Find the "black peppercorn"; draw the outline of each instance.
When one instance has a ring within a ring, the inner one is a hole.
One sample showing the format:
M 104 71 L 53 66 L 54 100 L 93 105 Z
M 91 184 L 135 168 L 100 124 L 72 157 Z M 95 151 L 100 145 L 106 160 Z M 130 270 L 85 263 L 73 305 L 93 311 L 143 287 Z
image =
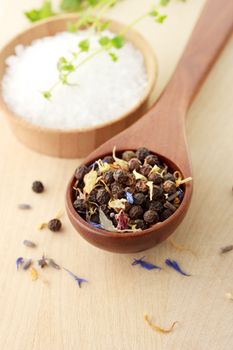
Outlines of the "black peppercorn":
M 160 217 L 161 221 L 163 221 L 170 217 L 173 213 L 174 212 L 170 209 L 166 209 L 161 213 Z
M 158 165 L 159 163 L 158 157 L 155 155 L 151 155 L 153 154 L 149 155 L 145 158 L 145 164 L 148 164 L 152 166 L 153 167 L 154 165 Z
M 170 195 L 176 193 L 176 184 L 173 182 L 169 180 L 168 180 L 164 182 L 163 186 L 163 190 Z
M 91 215 L 90 220 L 92 222 L 99 224 L 100 223 L 99 216 L 99 215 L 96 211 L 95 213 Z
M 124 170 L 119 169 L 117 170 L 113 173 L 114 180 L 120 184 L 126 184 L 126 183 L 128 179 L 128 172 Z
M 32 190 L 37 193 L 42 193 L 44 190 L 44 186 L 42 182 L 38 181 L 34 181 L 32 185 Z
M 140 160 L 136 158 L 132 158 L 128 163 L 129 169 L 132 173 L 133 171 L 134 170 L 139 171 L 141 166 L 141 164 Z
M 122 159 L 128 162 L 129 160 L 136 157 L 136 156 L 135 152 L 131 151 L 125 151 L 124 153 L 123 151 L 122 158 Z
M 125 197 L 125 191 L 123 186 L 115 182 L 111 185 L 111 189 L 112 195 L 115 199 L 120 199 L 124 197 Z
M 133 196 L 134 200 L 134 204 L 137 205 L 138 205 L 142 206 L 146 201 L 146 196 L 142 193 L 138 192 L 140 193 L 137 193 Z
M 89 202 L 96 202 L 96 199 L 97 189 L 93 189 L 89 194 L 88 199 Z
M 57 232 L 61 229 L 62 225 L 61 221 L 58 219 L 57 218 L 50 220 L 48 223 L 48 227 L 51 231 L 56 232 Z
M 137 220 L 133 220 L 135 221 L 131 223 L 134 224 L 135 224 L 137 229 L 139 229 L 143 230 L 147 228 L 147 226 L 144 220 L 140 219 L 135 219 Z
M 136 205 L 132 206 L 132 207 L 129 212 L 129 217 L 132 219 L 138 219 L 142 218 L 143 214 L 143 210 L 141 206 L 137 205 Z
M 147 193 L 148 191 L 148 187 L 145 181 L 139 180 L 137 180 L 135 187 L 135 191 L 138 192 Z
M 103 188 L 101 188 L 97 191 L 96 198 L 97 202 L 101 205 L 108 204 L 109 200 L 110 200 L 110 196 L 108 192 Z
M 107 156 L 103 158 L 103 162 L 105 162 L 109 164 L 113 164 L 114 162 L 114 158 L 111 156 Z
M 140 168 L 140 172 L 143 176 L 148 177 L 149 174 L 152 169 L 153 168 L 149 165 L 145 165 Z
M 156 185 L 153 186 L 153 191 L 152 200 L 156 200 L 162 198 L 163 194 L 163 189 L 160 187 Z
M 129 210 L 133 207 L 132 206 L 130 203 L 126 202 L 125 203 L 125 210 L 124 210 L 126 213 L 130 211 Z
M 175 182 L 175 178 L 174 177 L 171 173 L 168 173 L 164 175 L 163 178 L 164 181 L 171 180 L 169 181 Z
M 142 162 L 143 162 L 148 155 L 150 155 L 150 153 L 148 149 L 143 147 L 139 148 L 136 152 L 136 155 L 138 159 Z
M 84 165 L 82 165 L 76 169 L 75 174 L 75 178 L 80 181 L 81 180 L 83 180 L 84 176 L 89 172 L 88 167 Z
M 159 212 L 163 211 L 164 209 L 163 202 L 159 201 L 151 201 L 149 204 L 149 209 Z
M 156 173 L 151 173 L 148 178 L 149 181 L 151 181 L 156 185 L 160 185 L 163 181 L 163 179 L 160 174 Z
M 110 217 L 111 211 L 108 206 L 107 204 L 104 204 L 100 206 L 100 207 L 104 213 L 109 219 Z
M 103 174 L 103 179 L 106 184 L 112 184 L 110 183 L 114 182 L 114 180 L 113 173 L 115 173 L 111 170 L 108 171 Z
M 151 210 L 149 210 L 145 212 L 143 217 L 145 222 L 152 225 L 153 224 L 157 223 L 159 220 L 159 216 L 157 212 L 153 210 L 149 209 Z
M 135 186 L 136 182 L 135 176 L 133 174 L 129 173 L 128 174 L 128 178 L 126 182 L 126 185 L 131 187 Z
M 83 199 L 78 198 L 74 201 L 73 205 L 75 209 L 79 212 L 85 212 L 87 208 L 87 204 L 85 200 Z

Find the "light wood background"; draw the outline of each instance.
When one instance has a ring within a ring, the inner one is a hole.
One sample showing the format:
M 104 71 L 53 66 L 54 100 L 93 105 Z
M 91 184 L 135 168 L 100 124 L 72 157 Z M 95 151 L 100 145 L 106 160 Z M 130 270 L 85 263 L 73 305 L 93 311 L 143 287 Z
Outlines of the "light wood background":
M 190 246 L 199 254 L 196 258 L 187 252 L 178 252 L 166 242 L 144 253 L 149 261 L 160 264 L 168 257 L 176 259 L 186 271 L 191 273 L 192 277 L 183 277 L 169 269 L 159 272 L 149 271 L 131 266 L 132 259 L 143 254 L 118 255 L 105 252 L 91 246 L 76 233 L 64 214 L 63 220 L 64 228 L 62 233 L 54 234 L 46 230 L 38 231 L 35 225 L 53 217 L 57 211 L 64 208 L 64 194 L 67 182 L 80 160 L 67 160 L 53 159 L 30 151 L 16 141 L 2 116 L 0 120 L 0 270 L 0 350 L 114 350 L 206 350 L 231 350 L 233 346 L 233 301 L 224 298 L 226 292 L 233 292 L 232 251 L 223 256 L 218 255 L 220 247 L 233 243 L 232 195 L 233 175 L 232 151 L 233 147 L 233 100 L 232 96 L 233 56 L 233 40 L 231 39 L 196 99 L 188 115 L 187 131 L 193 164 L 195 187 L 191 207 L 185 220 L 173 236 L 176 242 Z M 169 17 L 163 27 L 147 21 L 137 27 L 144 34 L 156 51 L 159 62 L 159 79 L 155 93 L 156 97 L 169 78 L 205 1 L 199 0 L 188 0 L 186 4 L 174 2 L 168 9 Z M 0 0 L 0 46 L 20 30 L 29 25 L 21 12 L 41 2 L 33 0 Z M 44 253 L 80 276 L 87 278 L 89 282 L 81 290 L 66 272 L 49 269 L 39 270 L 39 280 L 31 282 L 29 273 L 21 271 L 16 272 L 15 261 L 18 256 L 38 258 Z M 127 22 L 145 10 L 152 1 L 126 0 L 109 13 L 113 18 Z M 148 313 L 158 325 L 167 327 L 174 321 L 179 321 L 172 333 L 163 335 L 155 332 L 143 321 L 143 313 Z M 31 182 L 36 179 L 42 180 L 46 187 L 45 193 L 38 195 L 31 192 Z M 33 250 L 22 245 L 23 239 L 30 239 L 38 243 L 38 248 Z M 18 211 L 17 204 L 22 202 L 30 203 L 34 208 L 29 211 Z

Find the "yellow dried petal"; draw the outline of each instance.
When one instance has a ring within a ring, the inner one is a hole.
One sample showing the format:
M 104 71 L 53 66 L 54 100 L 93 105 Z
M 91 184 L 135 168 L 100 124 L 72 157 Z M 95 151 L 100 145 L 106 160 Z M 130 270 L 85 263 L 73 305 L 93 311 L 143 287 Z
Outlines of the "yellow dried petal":
M 38 224 L 37 227 L 38 230 L 41 230 L 47 227 L 47 223 L 40 223 L 42 224 Z
M 63 210 L 59 210 L 55 215 L 54 218 L 59 219 L 63 216 L 64 212 Z
M 149 188 L 149 193 L 150 201 L 152 201 L 153 195 L 153 182 L 151 181 L 147 181 L 147 183 L 146 183 Z
M 116 157 L 116 146 L 114 146 L 113 151 L 113 159 L 115 160 L 115 164 L 119 165 L 123 170 L 128 170 L 128 162 L 125 161 Z
M 38 278 L 38 274 L 37 270 L 33 267 L 31 267 L 29 271 L 30 271 L 30 273 L 32 281 L 36 281 Z
M 176 185 L 177 187 L 181 185 L 182 184 L 192 181 L 192 177 L 187 177 L 189 178 L 186 178 L 182 180 L 178 180 L 176 181 Z
M 139 179 L 142 180 L 147 181 L 147 178 L 143 175 L 139 173 L 134 169 L 133 172 L 133 174 L 137 181 Z
M 89 194 L 91 192 L 95 185 L 97 181 L 97 173 L 96 171 L 92 169 L 91 171 L 84 176 L 84 185 L 85 183 L 84 190 L 83 188 L 84 193 Z
M 125 204 L 127 201 L 128 200 L 121 198 L 123 199 L 110 200 L 108 204 L 109 207 L 115 209 L 121 209 L 125 210 Z
M 153 323 L 149 319 L 148 315 L 146 315 L 148 314 L 144 315 L 144 319 L 151 328 L 156 331 L 162 333 L 170 333 L 173 329 L 175 325 L 177 322 L 178 321 L 173 322 L 173 324 L 167 329 L 160 327 L 160 326 Z
M 195 256 L 197 256 L 196 252 L 190 248 L 183 245 L 180 245 L 175 242 L 174 241 L 171 237 L 169 240 L 168 238 L 168 241 L 173 247 L 179 251 L 188 251 L 194 255 Z
M 153 173 L 160 173 L 161 172 L 161 168 L 160 168 L 156 165 L 154 165 L 149 174 L 149 175 Z
M 99 160 L 95 162 L 98 164 L 99 170 L 101 172 L 107 172 L 111 168 L 109 163 L 105 162 L 103 162 L 100 158 Z

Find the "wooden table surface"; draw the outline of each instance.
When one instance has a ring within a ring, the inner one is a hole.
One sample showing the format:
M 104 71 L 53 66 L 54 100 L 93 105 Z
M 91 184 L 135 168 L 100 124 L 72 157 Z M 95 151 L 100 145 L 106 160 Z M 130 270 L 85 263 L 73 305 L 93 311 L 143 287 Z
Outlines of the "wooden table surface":
M 229 350 L 233 348 L 233 302 L 225 297 L 226 292 L 233 292 L 232 251 L 220 257 L 219 252 L 220 247 L 233 243 L 233 225 L 232 212 L 233 202 L 232 185 L 233 163 L 232 159 L 233 139 L 233 100 L 232 96 L 233 56 L 233 41 L 231 38 L 188 113 L 187 132 L 193 165 L 195 186 L 193 199 L 188 215 L 172 237 L 176 242 L 190 247 L 197 252 L 197 258 L 188 252 L 178 252 L 168 241 L 142 254 L 118 255 L 102 251 L 90 245 L 75 232 L 65 214 L 62 219 L 64 227 L 62 233 L 54 234 L 46 230 L 38 231 L 36 225 L 51 218 L 59 210 L 64 209 L 64 194 L 67 182 L 80 160 L 64 160 L 52 158 L 35 153 L 17 142 L 2 116 L 0 120 L 0 174 L 1 184 L 0 209 L 0 350 L 7 350 L 111 350 L 180 350 Z M 159 79 L 154 96 L 158 96 L 171 74 L 203 5 L 204 0 L 188 0 L 185 4 L 174 1 L 167 11 L 169 15 L 166 24 L 159 26 L 147 21 L 137 27 L 144 34 L 156 51 L 159 62 Z M 0 46 L 16 33 L 29 25 L 21 12 L 41 2 L 33 0 L 0 0 Z M 15 261 L 18 256 L 31 257 L 36 261 L 44 253 L 77 274 L 90 280 L 80 289 L 66 272 L 50 269 L 39 270 L 39 280 L 31 282 L 29 272 L 16 271 Z M 167 268 L 159 272 L 149 271 L 131 265 L 133 258 L 145 255 L 148 261 L 164 265 L 164 260 L 169 257 L 177 260 L 186 271 L 191 273 L 192 277 L 184 277 Z M 110 12 L 110 17 L 127 22 L 141 13 L 152 1 L 126 0 Z M 166 334 L 157 333 L 146 324 L 143 317 L 146 312 L 160 326 L 169 327 L 173 321 L 179 321 L 172 333 Z M 36 179 L 43 180 L 47 190 L 39 196 L 31 191 L 31 182 Z M 39 245 L 35 250 L 22 246 L 23 239 L 31 239 Z M 23 202 L 30 203 L 33 208 L 29 211 L 20 211 L 16 205 Z

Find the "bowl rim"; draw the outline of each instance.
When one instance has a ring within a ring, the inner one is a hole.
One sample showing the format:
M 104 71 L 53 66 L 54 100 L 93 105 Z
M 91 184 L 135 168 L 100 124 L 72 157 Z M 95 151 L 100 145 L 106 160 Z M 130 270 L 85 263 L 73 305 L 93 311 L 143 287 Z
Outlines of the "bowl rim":
M 106 122 L 91 127 L 77 128 L 68 128 L 64 129 L 60 128 L 51 128 L 38 125 L 27 121 L 13 112 L 7 105 L 3 98 L 2 91 L 2 87 L 0 84 L 0 108 L 12 119 L 17 123 L 22 125 L 24 127 L 53 134 L 58 133 L 70 134 L 71 133 L 82 133 L 91 132 L 108 127 L 122 121 L 137 111 L 149 98 L 155 87 L 158 76 L 158 60 L 153 49 L 146 39 L 136 30 L 131 28 L 128 32 L 132 34 L 142 42 L 146 48 L 146 52 L 150 55 L 150 62 L 152 69 L 152 73 L 149 77 L 145 58 L 145 51 L 139 49 L 143 57 L 148 79 L 147 86 L 144 93 L 137 103 L 129 109 L 129 110 L 118 117 Z M 21 31 L 10 39 L 0 50 L 0 60 L 2 55 L 3 57 L 5 51 L 11 46 L 13 42 L 37 28 L 46 26 L 48 24 L 56 22 L 74 20 L 78 18 L 78 14 L 71 13 L 73 14 L 66 14 L 58 15 L 48 19 L 42 20 L 38 23 L 33 24 L 28 28 Z M 124 26 L 124 24 L 114 19 L 103 17 L 101 19 L 102 21 L 111 21 L 109 29 L 111 32 L 111 25 L 115 25 L 119 27 Z M 127 39 L 127 33 L 125 38 L 134 46 L 134 41 Z M 1 84 L 5 71 L 4 69 L 0 82 Z M 38 39 L 34 38 L 31 42 Z M 58 31 L 55 33 L 59 33 L 63 31 Z M 6 70 L 6 64 L 4 63 Z M 41 36 L 42 38 L 46 36 Z M 113 34 L 114 30 L 112 30 Z

